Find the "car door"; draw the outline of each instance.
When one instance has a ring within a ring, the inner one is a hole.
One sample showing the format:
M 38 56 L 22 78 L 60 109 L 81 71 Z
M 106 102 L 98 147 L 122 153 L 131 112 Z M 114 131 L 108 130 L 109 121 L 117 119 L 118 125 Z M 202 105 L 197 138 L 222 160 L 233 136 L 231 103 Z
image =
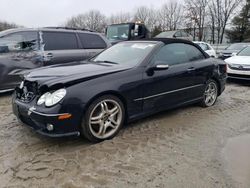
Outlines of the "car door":
M 29 32 L 29 31 L 24 31 L 16 32 L 6 35 L 0 38 L 0 82 L 0 88 L 5 89 L 14 88 L 21 80 L 20 74 L 21 75 L 26 71 L 41 66 L 40 58 L 37 52 L 38 46 L 38 32 L 34 30 Z
M 81 42 L 81 44 L 83 48 L 83 53 L 84 57 L 89 58 L 104 50 L 106 47 L 107 49 L 107 44 L 105 42 L 98 34 L 95 34 L 79 32 L 78 35 L 79 38 Z
M 154 109 L 160 110 L 165 108 L 169 108 L 176 105 L 184 103 L 193 99 L 193 90 L 195 86 L 194 83 L 194 71 L 193 63 L 190 59 L 188 50 L 189 46 L 181 43 L 172 43 L 164 46 L 159 50 L 150 62 L 146 72 L 144 73 L 143 80 L 144 78 L 143 97 L 144 105 L 143 107 L 144 111 L 150 111 Z M 148 70 L 154 69 L 158 65 L 168 65 L 170 68 L 163 70 L 155 70 L 149 74 Z
M 77 39 L 76 33 L 75 32 L 71 32 L 51 31 L 43 31 L 42 33 L 43 42 L 42 47 L 44 51 L 44 65 L 51 65 L 55 64 L 66 63 L 74 61 L 79 61 L 87 58 L 88 57 L 84 57 L 83 50 L 81 49 Z

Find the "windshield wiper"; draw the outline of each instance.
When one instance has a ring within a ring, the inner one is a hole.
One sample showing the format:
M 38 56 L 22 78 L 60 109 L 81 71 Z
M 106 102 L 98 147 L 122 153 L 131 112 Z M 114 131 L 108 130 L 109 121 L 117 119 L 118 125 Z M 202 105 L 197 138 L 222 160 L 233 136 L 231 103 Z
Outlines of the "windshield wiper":
M 109 61 L 94 61 L 92 62 L 98 63 L 102 63 L 115 64 L 120 64 L 115 62 Z
M 103 61 L 103 62 L 111 64 L 119 64 L 117 62 L 107 61 Z

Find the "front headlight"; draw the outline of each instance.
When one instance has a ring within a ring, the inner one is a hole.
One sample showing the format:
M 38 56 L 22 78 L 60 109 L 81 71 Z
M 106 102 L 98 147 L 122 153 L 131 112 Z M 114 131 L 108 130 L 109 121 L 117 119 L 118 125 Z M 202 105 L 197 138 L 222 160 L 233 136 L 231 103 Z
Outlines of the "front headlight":
M 59 89 L 52 93 L 48 92 L 44 94 L 38 99 L 37 104 L 38 105 L 43 105 L 41 104 L 45 103 L 45 106 L 48 107 L 52 106 L 58 103 L 65 97 L 66 93 L 66 89 Z

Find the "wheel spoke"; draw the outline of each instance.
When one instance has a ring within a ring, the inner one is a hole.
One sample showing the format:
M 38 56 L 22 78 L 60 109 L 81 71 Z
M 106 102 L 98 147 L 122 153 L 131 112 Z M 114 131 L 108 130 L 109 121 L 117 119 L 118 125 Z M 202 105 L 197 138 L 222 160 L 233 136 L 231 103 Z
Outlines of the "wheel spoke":
M 109 122 L 105 125 L 108 127 L 112 127 L 110 128 L 115 129 L 117 124 L 113 125 L 112 122 Z
M 206 96 L 209 95 L 209 91 L 205 91 L 205 94 Z
M 113 118 L 115 117 L 110 117 L 109 119 L 112 124 L 116 126 L 118 125 L 118 122 Z
M 213 86 L 210 84 L 209 85 L 209 91 L 211 91 Z
M 102 113 L 108 113 L 109 109 L 108 111 L 108 106 L 106 102 L 102 102 L 101 105 Z
M 119 109 L 116 105 L 113 109 L 109 110 L 109 112 L 111 116 L 115 116 L 119 111 Z
M 212 94 L 216 93 L 216 89 L 212 89 L 211 92 Z
M 211 97 L 213 101 L 214 101 L 216 97 L 214 93 Z
M 102 115 L 104 114 L 100 113 L 99 115 L 91 118 L 91 122 L 89 123 L 94 124 L 100 124 L 101 123 Z
M 208 103 L 210 100 L 211 96 L 209 95 L 208 95 L 205 100 L 205 103 Z
M 103 122 L 101 122 L 99 127 L 99 131 L 98 131 L 97 135 L 102 136 L 103 136 L 104 127 L 105 127 Z
M 103 126 L 102 135 L 103 137 L 106 133 L 106 131 L 108 127 L 106 122 Z

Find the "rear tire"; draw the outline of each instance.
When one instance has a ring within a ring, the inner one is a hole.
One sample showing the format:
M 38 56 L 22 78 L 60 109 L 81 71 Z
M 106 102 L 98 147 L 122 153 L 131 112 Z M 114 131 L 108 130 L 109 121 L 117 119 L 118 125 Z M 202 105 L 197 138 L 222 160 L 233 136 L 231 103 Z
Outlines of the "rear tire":
M 125 111 L 123 103 L 121 101 L 118 97 L 111 95 L 105 95 L 100 97 L 93 102 L 92 102 L 88 108 L 82 121 L 81 127 L 82 129 L 82 135 L 90 141 L 93 142 L 100 142 L 106 140 L 111 139 L 116 136 L 123 125 L 124 123 L 125 115 Z
M 200 104 L 203 107 L 210 107 L 214 105 L 217 99 L 218 95 L 218 86 L 216 81 L 212 79 L 209 79 L 207 83 L 204 91 L 203 98 Z

